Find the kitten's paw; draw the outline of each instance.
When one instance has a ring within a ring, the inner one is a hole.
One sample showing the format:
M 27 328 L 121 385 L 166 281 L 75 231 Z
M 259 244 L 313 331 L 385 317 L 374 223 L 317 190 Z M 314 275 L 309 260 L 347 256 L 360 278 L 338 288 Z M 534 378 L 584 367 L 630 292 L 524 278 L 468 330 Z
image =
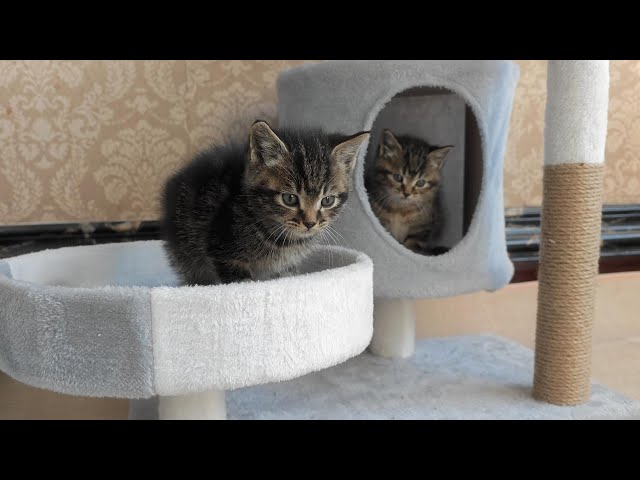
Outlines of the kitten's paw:
M 410 237 L 403 242 L 403 245 L 416 253 L 424 255 L 432 256 L 436 256 L 444 254 L 449 252 L 450 248 L 442 246 L 430 246 L 428 241 L 418 239 Z
M 296 275 L 298 271 L 294 270 L 288 270 L 280 273 L 279 276 L 281 278 L 288 277 L 292 277 Z
M 427 243 L 424 241 L 409 237 L 402 243 L 405 247 L 417 253 L 424 253 L 427 248 Z
M 431 255 L 436 256 L 441 255 L 447 253 L 450 249 L 447 247 L 440 246 L 436 246 L 429 249 L 428 250 L 428 254 Z

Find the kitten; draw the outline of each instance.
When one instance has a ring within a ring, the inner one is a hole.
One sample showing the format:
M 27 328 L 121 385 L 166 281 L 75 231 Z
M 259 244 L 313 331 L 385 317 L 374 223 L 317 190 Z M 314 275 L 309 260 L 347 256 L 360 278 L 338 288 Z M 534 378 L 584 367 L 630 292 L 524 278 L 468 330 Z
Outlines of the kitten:
M 446 252 L 446 248 L 434 246 L 432 241 L 439 233 L 442 226 L 442 216 L 439 196 L 442 179 L 441 172 L 446 157 L 452 146 L 437 147 L 410 136 L 396 136 L 388 129 L 384 129 L 374 164 L 365 180 L 366 189 L 374 212 L 382 224 L 396 240 L 415 252 L 425 254 L 440 254 Z
M 326 133 L 318 129 L 282 129 L 275 132 L 265 121 L 256 121 L 251 127 L 248 141 L 243 145 L 214 146 L 198 155 L 166 182 L 163 199 L 163 221 L 166 251 L 171 265 L 183 284 L 202 285 L 271 278 L 290 273 L 303 259 L 339 215 L 348 198 L 357 154 L 362 144 L 369 136 L 368 131 L 349 136 Z

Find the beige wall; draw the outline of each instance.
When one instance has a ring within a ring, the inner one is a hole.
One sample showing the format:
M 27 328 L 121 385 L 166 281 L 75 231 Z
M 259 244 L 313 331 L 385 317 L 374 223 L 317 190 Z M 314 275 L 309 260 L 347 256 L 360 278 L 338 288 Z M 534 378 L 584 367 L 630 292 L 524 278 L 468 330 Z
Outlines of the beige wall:
M 276 112 L 275 81 L 278 71 L 302 61 L 0 61 L 0 224 L 89 221 L 157 218 L 158 193 L 166 176 L 195 151 L 212 140 L 222 140 L 228 134 L 241 133 L 254 118 L 274 119 Z M 505 206 L 538 205 L 541 198 L 542 143 L 546 70 L 545 61 L 518 61 L 521 67 L 521 78 L 514 107 L 505 167 Z M 640 61 L 612 61 L 611 106 L 604 200 L 609 203 L 640 203 L 640 166 L 633 155 L 640 145 Z
M 521 69 L 521 75 L 516 94 L 505 161 L 505 206 L 512 207 L 541 205 L 542 181 L 544 113 L 546 96 L 546 61 L 517 61 Z M 613 204 L 640 203 L 640 164 L 637 159 L 640 148 L 640 61 L 634 60 L 616 61 L 611 61 L 609 122 L 606 152 L 605 194 L 604 201 Z

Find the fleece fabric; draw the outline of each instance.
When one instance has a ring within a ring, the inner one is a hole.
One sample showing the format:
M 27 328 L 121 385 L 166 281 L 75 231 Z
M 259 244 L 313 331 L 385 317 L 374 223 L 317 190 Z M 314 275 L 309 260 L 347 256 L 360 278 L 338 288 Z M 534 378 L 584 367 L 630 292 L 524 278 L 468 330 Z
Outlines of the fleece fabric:
M 548 65 L 547 98 L 545 114 L 545 165 L 553 165 L 583 163 L 603 164 L 604 160 L 608 115 L 609 91 L 609 60 L 550 60 Z
M 0 262 L 0 369 L 17 380 L 33 386 L 73 395 L 146 399 L 158 395 L 177 395 L 285 380 L 339 363 L 363 351 L 371 340 L 373 319 L 372 262 L 366 255 L 339 247 L 322 247 L 310 258 L 299 275 L 275 280 L 203 287 L 179 287 L 167 261 L 161 241 L 141 241 L 55 249 L 14 257 Z
M 342 245 L 367 253 L 374 263 L 374 295 L 381 298 L 419 298 L 442 297 L 483 290 L 495 290 L 507 284 L 513 275 L 513 266 L 507 254 L 504 224 L 503 193 L 503 160 L 514 94 L 519 74 L 518 66 L 510 61 L 378 61 L 331 61 L 315 64 L 308 64 L 281 72 L 277 81 L 279 126 L 314 126 L 345 134 L 370 130 L 378 114 L 395 95 L 415 87 L 444 88 L 459 95 L 473 112 L 479 128 L 483 166 L 480 196 L 468 231 L 464 238 L 447 253 L 439 256 L 425 256 L 412 252 L 400 244 L 385 230 L 372 212 L 364 186 L 364 162 L 367 144 L 361 149 L 355 173 L 355 193 L 350 199 L 350 208 L 345 211 L 336 226 L 342 235 Z
M 159 395 L 175 395 L 181 393 L 195 393 L 209 389 L 228 390 L 244 386 L 273 382 L 295 377 L 337 364 L 360 353 L 367 347 L 373 332 L 373 307 L 372 262 L 365 255 L 335 247 L 330 250 L 320 251 L 308 261 L 321 266 L 325 259 L 333 268 L 265 282 L 240 283 L 211 287 L 173 288 L 159 288 L 151 290 L 156 386 Z
M 597 383 L 593 383 L 591 397 L 587 403 L 575 406 L 559 406 L 537 401 L 531 395 L 533 372 L 533 352 L 520 344 L 492 335 L 471 335 L 466 336 L 425 339 L 417 341 L 415 355 L 407 359 L 390 359 L 372 355 L 366 352 L 339 365 L 286 382 L 244 388 L 227 393 L 227 413 L 230 420 L 379 420 L 446 419 L 450 420 L 617 419 L 640 419 L 640 402 L 621 395 Z

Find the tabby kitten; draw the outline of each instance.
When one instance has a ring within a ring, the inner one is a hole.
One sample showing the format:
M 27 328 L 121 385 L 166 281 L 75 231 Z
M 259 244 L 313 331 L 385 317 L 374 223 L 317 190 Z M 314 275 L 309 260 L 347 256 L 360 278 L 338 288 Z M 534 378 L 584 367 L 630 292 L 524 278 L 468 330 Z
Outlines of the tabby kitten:
M 372 208 L 382 225 L 390 232 L 393 237 L 409 249 L 422 254 L 443 254 L 447 249 L 433 245 L 433 241 L 442 226 L 442 219 L 439 195 L 442 180 L 441 171 L 446 157 L 452 146 L 437 147 L 411 136 L 396 136 L 388 129 L 384 129 L 373 167 L 366 179 L 366 187 Z
M 323 235 L 342 210 L 348 197 L 358 149 L 370 134 L 365 131 L 349 137 L 311 129 L 281 129 L 276 133 L 265 121 L 256 121 L 251 127 L 248 142 L 242 145 L 215 146 L 199 154 L 166 182 L 163 199 L 163 221 L 166 251 L 171 265 L 183 284 L 203 285 L 272 278 L 292 271 Z

